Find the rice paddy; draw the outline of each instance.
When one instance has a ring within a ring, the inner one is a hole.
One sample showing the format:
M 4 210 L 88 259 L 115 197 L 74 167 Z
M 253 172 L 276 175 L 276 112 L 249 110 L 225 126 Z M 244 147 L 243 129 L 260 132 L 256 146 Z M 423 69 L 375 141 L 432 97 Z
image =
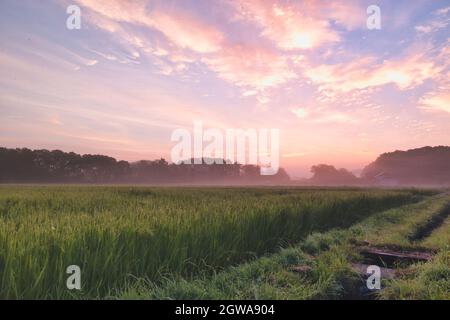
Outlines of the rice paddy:
M 125 289 L 137 279 L 145 279 L 157 285 L 163 283 L 167 278 L 180 277 L 187 279 L 216 274 L 227 268 L 273 253 L 302 241 L 312 233 L 337 228 L 345 228 L 375 213 L 403 205 L 417 202 L 432 195 L 432 191 L 407 190 L 268 188 L 184 188 L 180 187 L 164 188 L 116 186 L 2 186 L 0 190 L 0 299 L 36 299 L 107 298 Z M 68 290 L 66 286 L 66 267 L 77 264 L 81 270 L 82 290 Z

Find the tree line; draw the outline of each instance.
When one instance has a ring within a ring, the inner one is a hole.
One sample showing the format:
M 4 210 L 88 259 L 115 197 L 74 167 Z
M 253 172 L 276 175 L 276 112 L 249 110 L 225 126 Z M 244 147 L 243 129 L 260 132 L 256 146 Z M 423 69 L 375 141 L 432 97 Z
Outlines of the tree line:
M 72 152 L 65 152 L 58 150 L 33 150 L 26 148 L 11 149 L 7 148 L 0 148 L 0 183 L 7 183 L 194 183 L 198 182 L 237 183 L 284 183 L 291 180 L 284 169 L 280 168 L 277 174 L 272 176 L 260 176 L 260 167 L 253 165 L 244 165 L 237 163 L 209 164 L 202 158 L 202 164 L 176 164 L 168 163 L 165 159 L 151 160 L 143 160 L 135 162 L 119 161 L 112 157 L 101 155 L 94 155 L 88 154 L 82 155 Z
M 285 170 L 281 167 L 277 174 L 272 176 L 261 176 L 259 166 L 222 162 L 225 164 L 207 164 L 204 158 L 200 164 L 177 164 L 168 163 L 165 159 L 151 160 L 143 160 L 135 162 L 119 161 L 109 156 L 88 154 L 82 155 L 72 152 L 67 153 L 59 150 L 32 150 L 25 148 L 10 149 L 6 148 L 0 148 L 0 183 L 157 183 L 190 183 L 271 184 L 336 185 L 356 186 L 360 185 L 419 186 L 423 185 L 434 186 L 450 186 L 450 147 L 444 146 L 418 148 L 404 151 L 396 151 L 382 154 L 373 162 L 365 167 L 359 177 L 344 168 L 338 169 L 331 165 L 325 164 L 314 165 L 311 169 L 312 178 L 295 181 L 291 181 Z

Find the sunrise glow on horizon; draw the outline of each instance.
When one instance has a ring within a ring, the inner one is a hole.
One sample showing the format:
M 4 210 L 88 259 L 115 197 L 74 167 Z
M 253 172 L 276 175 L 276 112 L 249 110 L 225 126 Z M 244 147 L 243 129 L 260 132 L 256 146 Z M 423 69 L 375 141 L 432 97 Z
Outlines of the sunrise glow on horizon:
M 82 0 L 15 1 L 4 0 L 0 4 L 0 35 L 2 42 L 0 53 L 0 146 L 11 148 L 54 149 L 84 153 L 104 154 L 123 160 L 170 158 L 171 134 L 177 128 L 192 129 L 194 121 L 202 121 L 205 128 L 273 128 L 280 129 L 280 164 L 294 177 L 307 175 L 312 164 L 325 163 L 358 171 L 382 153 L 426 146 L 450 145 L 450 1 L 269 1 L 219 0 L 212 1 Z M 66 8 L 73 4 L 81 7 L 81 30 L 68 30 Z M 378 5 L 381 11 L 381 30 L 371 30 L 366 26 L 369 5 Z

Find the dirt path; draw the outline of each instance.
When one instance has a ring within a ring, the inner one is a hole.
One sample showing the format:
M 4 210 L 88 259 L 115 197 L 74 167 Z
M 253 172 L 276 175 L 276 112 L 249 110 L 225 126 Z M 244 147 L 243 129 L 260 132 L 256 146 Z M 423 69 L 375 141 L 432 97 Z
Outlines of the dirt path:
M 443 224 L 445 220 L 450 214 L 450 203 L 449 203 L 440 210 L 437 214 L 433 216 L 424 224 L 418 227 L 415 231 L 408 239 L 413 242 L 417 241 L 421 241 L 431 235 L 432 232 Z

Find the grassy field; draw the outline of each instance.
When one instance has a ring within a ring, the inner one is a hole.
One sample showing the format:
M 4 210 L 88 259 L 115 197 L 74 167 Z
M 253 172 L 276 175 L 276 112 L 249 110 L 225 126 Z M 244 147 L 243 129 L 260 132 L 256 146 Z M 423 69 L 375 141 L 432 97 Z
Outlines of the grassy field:
M 414 203 L 428 207 L 427 200 L 436 192 L 413 190 L 265 188 L 174 188 L 55 186 L 2 186 L 0 190 L 0 299 L 29 298 L 96 298 L 119 297 L 123 298 L 242 297 L 254 298 L 269 297 L 286 298 L 339 297 L 339 290 L 331 285 L 329 277 L 339 277 L 341 268 L 346 275 L 345 261 L 339 258 L 346 250 L 329 250 L 324 253 L 333 267 L 324 268 L 324 274 L 319 272 L 312 288 L 301 286 L 292 292 L 267 294 L 271 287 L 249 286 L 251 292 L 239 290 L 240 285 L 246 286 L 256 271 L 272 265 L 284 268 L 285 262 L 306 259 L 308 246 L 314 247 L 315 238 L 328 237 L 327 229 L 346 228 L 371 216 L 377 216 L 386 210 Z M 66 287 L 66 268 L 70 265 L 79 265 L 82 272 L 82 291 L 69 291 Z M 292 275 L 284 269 L 273 281 L 289 282 Z M 351 229 L 329 232 L 355 232 Z M 440 236 L 435 242 L 445 242 Z M 279 249 L 296 245 L 290 249 Z
M 450 218 L 446 219 L 442 225 L 433 231 L 429 237 L 416 241 L 408 240 L 442 208 L 450 203 L 450 196 L 437 195 L 418 203 L 405 205 L 377 213 L 346 229 L 335 229 L 325 232 L 315 232 L 296 245 L 281 250 L 275 254 L 265 256 L 237 266 L 231 266 L 224 271 L 212 276 L 206 275 L 192 279 L 180 277 L 169 278 L 159 285 L 146 279 L 138 279 L 116 297 L 122 299 L 347 299 L 437 299 L 450 300 Z M 362 261 L 363 257 L 358 254 L 357 244 L 364 241 L 376 246 L 391 246 L 407 250 L 420 249 L 436 253 L 431 261 L 424 263 L 414 263 L 404 268 L 396 267 L 400 272 L 396 279 L 382 279 L 382 288 L 368 296 L 364 280 L 352 267 L 352 262 Z M 307 272 L 297 273 L 294 268 L 300 266 L 308 266 Z

